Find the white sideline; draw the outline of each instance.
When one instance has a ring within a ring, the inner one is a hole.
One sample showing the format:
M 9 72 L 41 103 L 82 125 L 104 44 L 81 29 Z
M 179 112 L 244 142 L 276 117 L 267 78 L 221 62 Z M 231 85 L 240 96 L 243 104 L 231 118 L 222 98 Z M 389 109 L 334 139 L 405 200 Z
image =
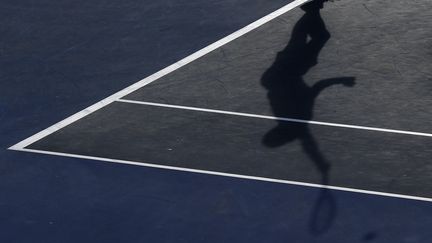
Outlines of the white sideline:
M 127 95 L 160 78 L 178 69 L 187 64 L 240 37 L 251 31 L 276 18 L 302 4 L 311 0 L 296 0 L 261 18 L 254 22 L 231 34 L 190 55 L 171 65 L 147 77 L 120 91 L 65 119 L 10 147 L 9 149 L 14 150 L 22 149 L 39 140 L 67 126 L 74 122 L 79 120 L 88 115 L 102 108 L 118 99 Z
M 247 117 L 265 119 L 284 121 L 291 122 L 312 124 L 317 125 L 337 127 L 344 128 L 365 130 L 383 132 L 400 134 L 417 136 L 432 137 L 432 134 L 427 133 L 399 130 L 382 128 L 363 126 L 345 124 L 324 122 L 307 120 L 279 117 L 246 113 L 228 111 L 211 109 L 202 108 L 185 106 L 165 104 L 159 103 L 147 102 L 131 100 L 123 99 L 118 99 L 117 102 L 129 103 L 133 104 L 153 106 L 163 107 L 177 109 L 189 110 L 230 115 L 240 116 Z
M 402 199 L 419 201 L 432 202 L 432 198 L 419 197 L 399 194 L 373 191 L 351 188 L 324 185 L 320 184 L 308 183 L 293 181 L 261 177 L 236 174 L 203 170 L 186 168 L 154 164 L 132 161 L 114 159 L 99 157 L 65 153 L 45 151 L 41 150 L 29 149 L 23 148 L 25 149 L 20 149 L 20 151 L 67 157 L 77 158 L 108 162 L 120 164 L 124 164 L 147 167 L 187 172 L 227 177 L 260 181 L 275 183 L 292 185 L 335 190 L 356 193 L 380 196 Z

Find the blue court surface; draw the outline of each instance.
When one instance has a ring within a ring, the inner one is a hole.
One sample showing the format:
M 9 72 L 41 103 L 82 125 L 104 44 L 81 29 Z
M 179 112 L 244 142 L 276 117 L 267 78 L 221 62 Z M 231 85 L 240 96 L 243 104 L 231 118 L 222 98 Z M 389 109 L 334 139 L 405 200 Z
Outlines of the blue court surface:
M 338 242 L 432 243 L 432 112 L 432 42 L 431 1 L 370 0 L 300 0 L 288 1 L 238 0 L 198 1 L 192 0 L 128 1 L 5 1 L 1 4 L 0 79 L 2 86 L 0 100 L 0 242 L 296 242 Z

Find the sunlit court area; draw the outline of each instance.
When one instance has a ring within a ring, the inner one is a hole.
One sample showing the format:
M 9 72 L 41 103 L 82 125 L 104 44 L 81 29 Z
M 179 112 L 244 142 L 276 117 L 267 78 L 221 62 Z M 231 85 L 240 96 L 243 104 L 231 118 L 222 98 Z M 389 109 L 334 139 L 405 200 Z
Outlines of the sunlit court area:
M 0 77 L 0 242 L 39 242 L 43 243 L 92 242 L 193 243 L 197 242 L 298 243 L 432 243 L 432 15 L 432 0 L 162 0 L 154 2 L 146 0 L 101 1 L 63 0 L 55 1 L 1 0 Z

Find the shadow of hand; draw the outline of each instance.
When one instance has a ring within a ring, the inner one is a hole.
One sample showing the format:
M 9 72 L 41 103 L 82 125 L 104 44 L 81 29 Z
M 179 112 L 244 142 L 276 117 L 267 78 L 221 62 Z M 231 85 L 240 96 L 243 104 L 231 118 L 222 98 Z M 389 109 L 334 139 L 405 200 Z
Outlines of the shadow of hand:
M 355 79 L 354 77 L 343 77 L 345 78 L 341 78 L 341 83 L 345 86 L 349 87 L 353 87 L 356 84 Z

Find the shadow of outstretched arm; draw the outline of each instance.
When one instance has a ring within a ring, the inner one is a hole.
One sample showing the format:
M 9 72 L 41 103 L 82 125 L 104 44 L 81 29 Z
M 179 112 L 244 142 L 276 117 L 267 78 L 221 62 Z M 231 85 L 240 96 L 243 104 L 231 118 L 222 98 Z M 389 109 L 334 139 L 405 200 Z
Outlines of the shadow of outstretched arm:
M 312 86 L 312 89 L 314 96 L 318 96 L 323 90 L 333 85 L 341 84 L 348 87 L 351 87 L 355 85 L 355 78 L 353 77 L 337 77 L 339 78 L 335 78 L 325 79 L 318 82 Z

